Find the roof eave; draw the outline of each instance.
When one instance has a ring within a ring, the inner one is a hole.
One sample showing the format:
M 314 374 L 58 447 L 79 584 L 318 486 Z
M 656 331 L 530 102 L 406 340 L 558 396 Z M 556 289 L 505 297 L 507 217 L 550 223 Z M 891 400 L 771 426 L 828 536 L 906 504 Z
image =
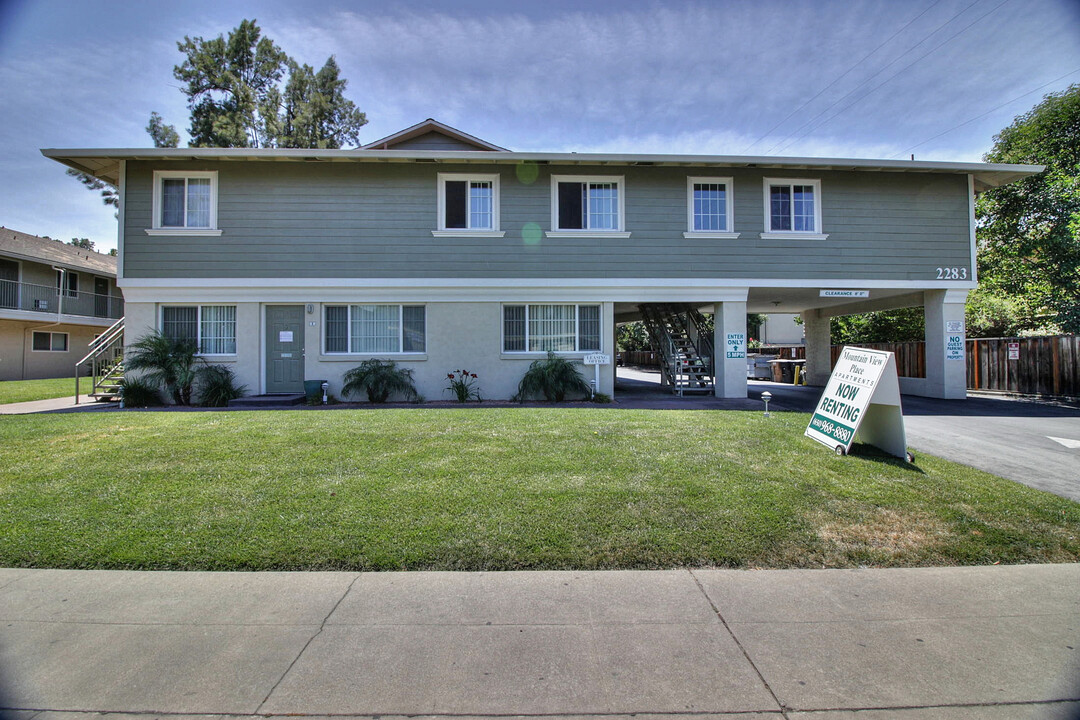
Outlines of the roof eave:
M 120 160 L 158 160 L 177 161 L 234 160 L 334 162 L 438 162 L 505 164 L 528 162 L 562 165 L 648 165 L 749 167 L 796 170 L 801 169 L 894 172 L 969 173 L 975 176 L 977 189 L 996 187 L 1044 171 L 1044 166 L 1034 165 L 834 158 L 645 154 L 513 152 L 468 151 L 342 150 L 209 148 L 84 149 L 41 149 L 43 156 L 116 185 Z

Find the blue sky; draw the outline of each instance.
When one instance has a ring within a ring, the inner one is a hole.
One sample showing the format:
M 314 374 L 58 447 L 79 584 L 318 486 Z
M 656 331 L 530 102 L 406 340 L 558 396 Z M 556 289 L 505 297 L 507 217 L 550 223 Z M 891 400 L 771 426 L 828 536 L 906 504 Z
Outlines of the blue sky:
M 991 145 L 994 134 L 1049 93 L 1080 82 L 1080 3 L 1076 0 L 803 0 L 668 3 L 547 0 L 535 3 L 473 0 L 409 2 L 121 2 L 0 0 L 0 153 L 5 187 L 0 200 L 0 225 L 55 238 L 90 237 L 103 249 L 116 246 L 113 212 L 37 151 L 43 147 L 149 147 L 144 127 L 152 110 L 178 128 L 186 145 L 187 109 L 171 70 L 182 59 L 175 46 L 184 35 L 213 37 L 252 17 L 292 57 L 318 67 L 333 53 L 349 83 L 348 95 L 368 116 L 365 143 L 431 117 L 513 150 L 733 154 L 928 159 L 977 161 Z

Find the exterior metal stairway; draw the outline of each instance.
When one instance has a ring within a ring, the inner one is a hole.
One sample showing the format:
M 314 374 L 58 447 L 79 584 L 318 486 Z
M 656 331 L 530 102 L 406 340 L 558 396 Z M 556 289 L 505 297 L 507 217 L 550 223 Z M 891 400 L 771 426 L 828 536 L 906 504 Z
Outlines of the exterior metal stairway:
M 638 307 L 655 352 L 662 356 L 661 369 L 664 378 L 674 394 L 681 396 L 687 393 L 712 393 L 714 389 L 714 356 L 711 332 L 703 315 L 691 306 L 679 304 L 654 304 L 638 305 Z
M 75 392 L 75 402 L 79 403 L 80 393 L 80 375 L 84 373 L 84 368 L 89 367 L 89 374 L 93 384 L 88 395 L 97 400 L 112 400 L 120 395 L 124 374 L 123 358 L 124 342 L 124 317 L 120 319 L 90 343 L 88 353 L 75 366 L 76 385 Z

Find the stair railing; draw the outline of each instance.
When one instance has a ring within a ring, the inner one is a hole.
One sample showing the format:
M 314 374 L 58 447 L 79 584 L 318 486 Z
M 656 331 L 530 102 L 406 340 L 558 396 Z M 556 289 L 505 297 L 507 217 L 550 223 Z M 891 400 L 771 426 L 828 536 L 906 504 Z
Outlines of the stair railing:
M 90 394 L 96 393 L 103 383 L 106 377 L 123 359 L 124 319 L 122 317 L 88 345 L 88 354 L 75 364 L 75 403 L 79 404 L 80 394 L 80 373 L 83 367 L 90 363 L 92 386 Z

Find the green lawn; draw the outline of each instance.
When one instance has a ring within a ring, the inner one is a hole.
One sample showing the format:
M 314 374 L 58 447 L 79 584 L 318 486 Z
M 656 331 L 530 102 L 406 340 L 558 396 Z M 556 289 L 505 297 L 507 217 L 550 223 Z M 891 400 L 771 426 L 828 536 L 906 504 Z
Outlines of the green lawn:
M 74 397 L 75 389 L 75 378 L 63 378 L 32 380 L 4 381 L 0 382 L 0 404 L 5 404 L 63 397 Z M 84 393 L 89 392 L 92 385 L 92 379 L 87 377 L 80 382 L 80 392 Z
M 857 446 L 854 456 L 840 457 L 802 436 L 806 414 L 729 412 L 592 409 L 474 408 L 240 412 L 141 412 L 0 417 L 0 566 L 172 569 L 448 569 L 591 568 L 896 566 L 1077 561 L 1080 557 L 1080 504 L 920 453 L 915 468 Z

